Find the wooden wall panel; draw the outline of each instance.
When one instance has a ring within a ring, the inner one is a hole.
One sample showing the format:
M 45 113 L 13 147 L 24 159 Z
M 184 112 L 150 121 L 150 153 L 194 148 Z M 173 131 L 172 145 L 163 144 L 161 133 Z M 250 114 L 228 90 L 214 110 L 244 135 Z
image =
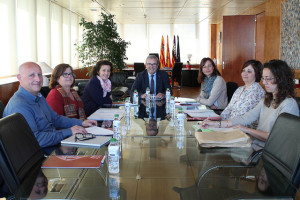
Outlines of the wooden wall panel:
M 265 12 L 264 12 L 257 15 L 256 16 L 257 21 L 256 22 L 256 27 L 255 40 L 256 44 L 255 51 L 255 59 L 258 60 L 263 63 L 264 61 L 264 51 L 265 33 Z
M 222 74 L 222 45 L 223 35 L 222 33 L 221 42 L 220 44 L 219 41 L 218 37 L 215 39 L 217 40 L 216 45 L 216 55 L 217 63 L 217 67 L 221 74 Z M 217 23 L 217 29 L 216 31 L 218 36 L 219 32 L 223 33 L 223 23 L 219 23 L 218 25 Z
M 264 62 L 273 59 L 280 59 L 281 39 L 280 33 L 281 29 L 281 19 L 280 21 L 281 13 L 281 0 L 269 0 L 266 2 L 265 21 L 265 35 L 264 56 L 265 58 Z
M 211 59 L 217 58 L 216 57 L 216 51 L 217 37 L 218 39 L 217 34 L 218 36 L 217 31 L 217 25 L 215 24 L 211 24 L 211 56 L 210 54 Z
M 19 86 L 19 82 L 14 82 L 12 83 L 11 83 L 0 85 L 0 100 L 6 105 L 9 100 L 17 90 Z

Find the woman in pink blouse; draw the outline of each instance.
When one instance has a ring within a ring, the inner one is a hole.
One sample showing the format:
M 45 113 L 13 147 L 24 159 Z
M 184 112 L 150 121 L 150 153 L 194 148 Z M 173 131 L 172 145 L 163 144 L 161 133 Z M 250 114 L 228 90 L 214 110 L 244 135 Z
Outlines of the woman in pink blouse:
M 231 101 L 221 114 L 222 119 L 225 120 L 235 117 L 244 115 L 247 112 L 253 109 L 265 95 L 263 88 L 259 84 L 261 77 L 262 63 L 258 61 L 254 60 L 250 60 L 245 62 L 242 69 L 241 75 L 245 85 L 238 88 L 233 95 Z

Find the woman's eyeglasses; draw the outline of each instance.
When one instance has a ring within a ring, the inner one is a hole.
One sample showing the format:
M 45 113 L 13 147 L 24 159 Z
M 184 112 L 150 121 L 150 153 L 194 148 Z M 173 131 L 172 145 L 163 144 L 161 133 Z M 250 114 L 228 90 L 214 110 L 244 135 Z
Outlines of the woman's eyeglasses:
M 64 72 L 62 75 L 64 78 L 68 78 L 69 76 L 73 76 L 75 79 L 76 76 L 73 72 L 69 73 Z
M 75 136 L 75 143 L 78 139 L 78 141 L 82 141 L 92 139 L 96 137 L 95 135 L 90 133 L 84 134 L 80 133 L 76 133 Z
M 267 81 L 265 82 L 269 83 L 274 79 L 276 78 L 263 78 L 262 76 L 261 81 Z

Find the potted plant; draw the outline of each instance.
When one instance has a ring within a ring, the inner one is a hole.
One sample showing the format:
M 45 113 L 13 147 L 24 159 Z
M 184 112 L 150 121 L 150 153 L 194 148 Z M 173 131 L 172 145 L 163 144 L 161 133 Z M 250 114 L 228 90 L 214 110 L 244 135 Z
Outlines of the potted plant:
M 123 69 L 127 63 L 123 61 L 128 59 L 126 56 L 126 48 L 130 43 L 123 40 L 119 35 L 117 31 L 117 25 L 113 22 L 114 15 L 107 14 L 101 13 L 101 18 L 95 23 L 88 21 L 84 18 L 82 18 L 79 24 L 84 27 L 83 28 L 82 40 L 75 44 L 79 59 L 82 64 L 83 62 L 83 68 L 88 68 L 88 72 L 91 73 L 92 68 L 96 63 L 97 61 L 105 59 L 113 63 L 115 71 L 119 71 Z

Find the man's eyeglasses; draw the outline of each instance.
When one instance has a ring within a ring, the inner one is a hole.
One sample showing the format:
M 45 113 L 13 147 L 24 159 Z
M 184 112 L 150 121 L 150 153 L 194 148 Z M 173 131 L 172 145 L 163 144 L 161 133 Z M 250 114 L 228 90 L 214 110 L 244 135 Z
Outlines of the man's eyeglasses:
M 61 75 L 65 78 L 66 78 L 70 76 L 73 76 L 75 79 L 76 75 L 75 74 L 71 72 L 72 73 L 66 73 L 66 72 Z
M 268 83 L 272 81 L 272 80 L 276 78 L 263 78 L 262 76 L 261 81 L 266 81 Z
M 95 135 L 90 133 L 84 134 L 80 133 L 76 133 L 75 136 L 75 143 L 78 139 L 78 141 L 82 141 L 92 139 L 96 137 Z
M 148 66 L 156 67 L 158 65 L 155 63 L 146 63 L 147 67 Z

